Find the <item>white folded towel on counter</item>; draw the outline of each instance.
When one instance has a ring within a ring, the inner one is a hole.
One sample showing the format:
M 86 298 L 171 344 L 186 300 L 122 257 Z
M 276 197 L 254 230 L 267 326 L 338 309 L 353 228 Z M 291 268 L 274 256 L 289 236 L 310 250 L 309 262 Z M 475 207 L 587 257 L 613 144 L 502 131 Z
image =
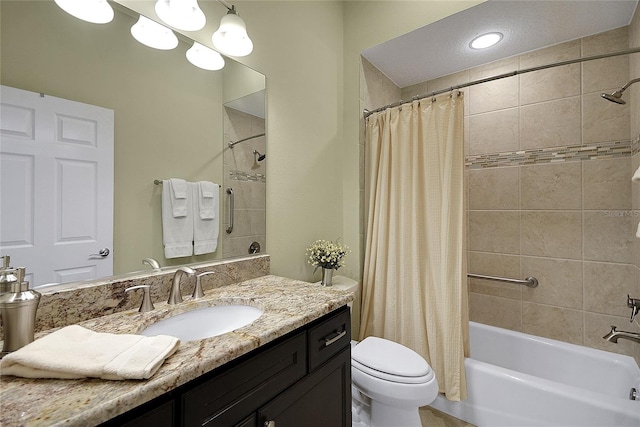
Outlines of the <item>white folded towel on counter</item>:
M 214 214 L 218 210 L 219 202 L 219 188 L 217 184 L 207 183 L 212 185 L 202 186 L 203 181 L 193 184 L 193 197 L 197 205 L 196 210 L 199 210 L 200 214 L 195 214 L 193 222 L 193 244 L 194 254 L 197 255 L 215 252 L 217 247 L 219 232 L 219 215 Z M 204 208 L 203 204 L 210 202 L 213 208 L 209 209 L 209 207 Z M 211 197 L 203 197 L 204 193 L 213 195 Z M 212 186 L 215 186 L 215 191 L 211 192 Z M 203 209 L 206 214 L 202 217 Z
M 185 217 L 188 213 L 188 199 L 187 184 L 185 180 L 173 178 L 168 180 L 169 185 L 168 186 L 171 190 L 170 194 L 171 198 L 170 198 L 173 217 Z M 165 182 L 162 187 L 166 186 Z
M 111 380 L 138 379 L 147 379 L 154 375 L 167 358 L 176 351 L 179 344 L 179 338 L 161 335 L 152 337 L 127 334 L 98 333 L 77 325 L 70 325 L 38 339 L 16 351 L 8 354 L 0 362 L 0 374 L 30 378 L 49 378 L 74 379 L 90 377 Z
M 632 181 L 635 182 L 640 182 L 640 166 L 635 172 L 632 178 Z
M 193 255 L 194 216 L 193 209 L 191 184 L 181 180 L 184 184 L 184 188 L 189 190 L 184 193 L 184 215 L 180 216 L 176 216 L 173 202 L 175 200 L 173 187 L 170 180 L 163 181 L 162 198 L 162 216 L 163 236 L 164 250 L 166 258 L 173 258 L 189 256 Z
M 200 219 L 214 219 L 216 216 L 216 211 L 218 210 L 219 190 L 219 185 L 208 181 L 201 181 L 197 183 L 199 190 L 197 196 Z

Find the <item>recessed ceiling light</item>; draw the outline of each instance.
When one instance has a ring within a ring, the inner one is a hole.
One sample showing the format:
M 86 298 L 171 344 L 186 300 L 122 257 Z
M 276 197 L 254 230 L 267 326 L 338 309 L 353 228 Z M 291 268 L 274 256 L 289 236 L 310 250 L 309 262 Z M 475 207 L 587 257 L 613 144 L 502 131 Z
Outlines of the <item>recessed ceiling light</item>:
M 484 49 L 493 46 L 502 40 L 504 34 L 497 32 L 490 32 L 492 33 L 487 33 L 479 36 L 475 38 L 470 42 L 469 46 L 473 49 Z

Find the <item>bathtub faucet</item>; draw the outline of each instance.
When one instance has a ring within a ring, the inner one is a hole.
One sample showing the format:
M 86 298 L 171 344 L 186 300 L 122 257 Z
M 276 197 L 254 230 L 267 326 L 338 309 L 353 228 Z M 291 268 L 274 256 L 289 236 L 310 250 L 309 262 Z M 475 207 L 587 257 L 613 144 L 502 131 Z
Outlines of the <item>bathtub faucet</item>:
M 611 331 L 602 338 L 606 340 L 614 343 L 618 343 L 618 339 L 626 339 L 640 343 L 640 333 L 631 332 L 625 331 L 618 331 L 615 326 L 611 325 Z

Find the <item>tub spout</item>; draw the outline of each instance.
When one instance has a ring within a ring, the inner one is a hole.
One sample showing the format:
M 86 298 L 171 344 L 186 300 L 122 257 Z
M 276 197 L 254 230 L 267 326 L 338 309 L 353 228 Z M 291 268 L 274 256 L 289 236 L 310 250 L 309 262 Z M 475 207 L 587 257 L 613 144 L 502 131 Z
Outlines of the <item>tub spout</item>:
M 618 339 L 626 339 L 640 343 L 640 333 L 631 332 L 625 331 L 618 331 L 615 326 L 611 325 L 611 331 L 604 336 L 603 339 L 614 343 L 618 343 Z

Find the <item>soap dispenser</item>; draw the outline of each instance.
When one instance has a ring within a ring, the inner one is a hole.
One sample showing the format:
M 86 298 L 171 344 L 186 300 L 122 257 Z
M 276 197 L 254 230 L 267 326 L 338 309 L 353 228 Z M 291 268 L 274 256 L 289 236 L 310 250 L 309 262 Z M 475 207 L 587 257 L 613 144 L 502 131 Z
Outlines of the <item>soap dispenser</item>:
M 17 281 L 12 282 L 10 292 L 0 293 L 0 311 L 2 319 L 4 338 L 2 353 L 12 352 L 30 343 L 34 340 L 35 321 L 37 309 L 41 296 L 39 292 L 29 289 L 29 283 L 24 281 L 25 273 L 25 267 L 15 269 Z
M 0 269 L 0 294 L 7 292 L 11 292 L 13 286 L 18 280 L 15 274 L 16 270 L 10 267 L 10 256 L 6 255 L 1 257 L 2 259 L 2 266 Z

